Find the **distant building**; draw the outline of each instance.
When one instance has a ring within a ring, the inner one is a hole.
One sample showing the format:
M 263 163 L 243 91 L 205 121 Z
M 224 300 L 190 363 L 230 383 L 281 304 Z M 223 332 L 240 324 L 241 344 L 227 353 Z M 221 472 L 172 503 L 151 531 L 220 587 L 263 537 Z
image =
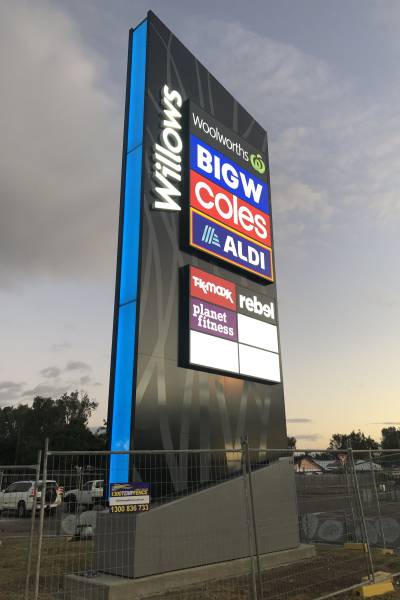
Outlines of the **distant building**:
M 355 470 L 359 472 L 362 471 L 368 472 L 375 471 L 380 471 L 382 470 L 382 466 L 376 463 L 372 462 L 368 460 L 356 460 L 355 463 Z
M 295 472 L 301 474 L 315 474 L 332 473 L 340 471 L 346 461 L 345 455 L 341 455 L 341 460 L 335 457 L 323 460 L 322 459 L 318 459 L 309 454 L 294 456 Z M 358 472 L 382 471 L 381 465 L 367 460 L 359 459 L 355 461 L 355 470 Z
M 328 472 L 336 471 L 342 467 L 342 463 L 334 458 L 323 460 L 317 459 L 310 455 L 295 456 L 295 472 L 305 474 L 320 474 Z

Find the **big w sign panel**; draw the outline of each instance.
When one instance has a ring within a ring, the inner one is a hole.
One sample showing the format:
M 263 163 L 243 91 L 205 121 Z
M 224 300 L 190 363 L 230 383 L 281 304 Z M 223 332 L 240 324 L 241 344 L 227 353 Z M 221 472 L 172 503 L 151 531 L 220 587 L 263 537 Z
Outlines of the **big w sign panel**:
M 236 447 L 245 433 L 252 448 L 285 447 L 286 433 L 279 338 L 278 307 L 275 284 L 272 214 L 266 132 L 210 73 L 151 12 L 144 21 L 130 33 L 122 172 L 121 200 L 108 425 L 110 449 L 171 449 Z M 127 457 L 113 456 L 110 472 L 111 482 L 117 471 L 130 471 Z

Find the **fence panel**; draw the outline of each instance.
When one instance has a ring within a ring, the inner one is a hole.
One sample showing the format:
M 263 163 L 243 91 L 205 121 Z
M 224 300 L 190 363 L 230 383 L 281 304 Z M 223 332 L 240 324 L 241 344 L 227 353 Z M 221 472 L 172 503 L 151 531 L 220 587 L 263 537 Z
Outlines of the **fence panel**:
M 296 492 L 300 542 L 315 549 L 315 555 L 305 560 L 297 561 L 290 565 L 267 571 L 263 574 L 263 587 L 264 597 L 273 600 L 287 600 L 291 599 L 312 600 L 334 593 L 360 583 L 363 577 L 368 577 L 369 572 L 364 545 L 353 546 L 351 550 L 348 544 L 358 542 L 361 525 L 360 512 L 351 471 L 346 461 L 347 453 L 330 453 L 327 457 L 318 458 L 318 453 L 286 451 L 286 455 L 293 465 L 295 476 L 294 480 Z M 286 460 L 281 451 L 269 451 L 270 462 Z M 260 524 L 261 529 L 269 526 L 268 522 Z M 282 523 L 283 528 L 288 524 Z
M 382 451 L 360 454 L 360 458 L 356 462 L 356 468 L 368 529 L 370 545 L 374 547 L 391 549 L 400 551 L 400 451 Z
M 0 600 L 8 598 L 42 600 L 104 600 L 109 597 L 103 582 L 111 579 L 124 587 L 124 597 L 143 597 L 161 600 L 217 599 L 226 600 L 320 600 L 361 585 L 363 579 L 371 580 L 376 569 L 399 573 L 400 531 L 400 452 L 330 452 L 323 458 L 316 452 L 296 452 L 284 450 L 252 451 L 245 441 L 239 450 L 148 452 L 131 451 L 126 453 L 45 451 L 42 474 L 35 466 L 7 471 L 0 469 L 4 485 L 34 479 L 37 471 L 37 488 L 45 504 L 38 503 L 32 519 L 17 519 L 11 511 L 4 511 L 0 520 L 1 539 L 0 554 Z M 149 484 L 151 497 L 150 510 L 111 514 L 108 500 L 110 465 L 114 483 L 125 483 L 127 471 L 131 482 Z M 28 570 L 28 554 L 31 562 L 29 587 L 24 591 Z M 388 557 L 381 548 L 393 548 L 395 553 Z
M 124 578 L 127 586 L 132 578 L 147 578 L 155 573 L 162 578 L 163 597 L 186 598 L 222 597 L 227 598 L 256 598 L 254 530 L 251 521 L 251 510 L 248 503 L 249 484 L 242 451 L 143 452 L 117 453 L 80 453 L 70 454 L 49 452 L 47 458 L 47 478 L 56 480 L 64 489 L 63 505 L 43 522 L 38 599 L 93 598 L 93 590 L 96 585 L 96 600 L 107 596 L 101 584 L 111 576 Z M 151 492 L 150 510 L 133 513 L 112 514 L 108 505 L 107 479 L 111 459 L 114 483 L 126 481 L 126 466 L 129 462 L 130 481 L 149 484 Z M 232 548 L 237 559 L 234 565 L 226 564 L 226 560 L 232 556 Z M 139 593 L 133 589 L 127 590 L 127 598 Z M 179 577 L 173 573 L 186 568 L 185 574 Z M 224 569 L 211 566 L 220 563 L 225 563 Z M 150 597 L 152 589 L 142 592 Z
M 38 528 L 37 511 L 40 504 L 39 478 L 40 466 L 40 453 L 37 465 L 0 465 L 0 600 L 19 599 L 27 598 L 30 573 L 35 550 L 34 537 Z

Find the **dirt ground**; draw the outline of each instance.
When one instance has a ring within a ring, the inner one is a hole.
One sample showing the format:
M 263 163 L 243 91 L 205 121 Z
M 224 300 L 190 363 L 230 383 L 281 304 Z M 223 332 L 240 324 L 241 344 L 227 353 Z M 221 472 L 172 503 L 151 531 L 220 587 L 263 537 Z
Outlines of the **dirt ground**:
M 269 570 L 263 573 L 262 580 L 262 600 L 314 600 L 319 597 L 359 583 L 366 574 L 366 561 L 363 551 L 355 550 L 347 550 L 339 546 L 329 546 L 317 545 L 317 557 L 299 563 Z M 167 593 L 162 595 L 162 600 L 202 600 L 206 598 L 216 600 L 243 600 L 247 598 L 252 598 L 252 581 L 250 576 L 235 579 L 213 582 L 184 591 Z M 383 556 L 380 551 L 375 551 L 373 556 L 376 570 L 386 571 L 391 573 L 400 572 L 400 556 Z M 400 585 L 394 594 L 382 596 L 387 600 L 400 600 Z M 354 600 L 357 596 L 355 592 L 351 594 L 344 594 L 336 596 L 339 600 Z M 150 600 L 161 600 L 159 595 Z
M 317 557 L 296 564 L 265 571 L 262 576 L 263 600 L 313 600 L 325 594 L 359 583 L 366 572 L 365 556 L 362 550 L 346 550 L 339 546 L 317 546 Z M 68 541 L 68 539 L 44 539 L 42 559 L 39 600 L 64 600 L 63 585 L 64 574 L 84 572 L 90 576 L 93 568 L 92 541 Z M 27 559 L 27 539 L 4 540 L 0 547 L 0 600 L 23 600 Z M 151 600 L 242 600 L 252 598 L 253 580 L 250 571 L 248 576 L 210 582 L 177 592 L 168 592 Z M 374 551 L 373 556 L 376 570 L 384 570 L 392 573 L 400 572 L 400 556 L 385 556 L 379 551 Z M 400 576 L 394 593 L 383 596 L 387 600 L 400 600 Z M 335 596 L 342 600 L 354 600 L 355 593 Z M 36 563 L 36 553 L 32 558 L 33 568 Z M 31 591 L 34 582 L 31 578 Z

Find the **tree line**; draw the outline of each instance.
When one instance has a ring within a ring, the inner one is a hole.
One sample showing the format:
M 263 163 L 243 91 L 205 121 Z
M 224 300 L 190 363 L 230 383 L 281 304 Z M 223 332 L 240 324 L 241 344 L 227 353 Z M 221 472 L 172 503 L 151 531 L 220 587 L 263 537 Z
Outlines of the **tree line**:
M 39 396 L 35 397 L 31 406 L 24 404 L 0 408 L 0 465 L 25 464 L 36 464 L 38 450 L 43 448 L 46 437 L 50 439 L 50 447 L 59 450 L 101 450 L 106 448 L 106 439 L 105 426 L 94 432 L 89 426 L 89 420 L 99 404 L 84 393 L 75 392 L 65 393 L 56 399 Z
M 356 431 L 354 430 L 348 434 L 338 433 L 333 434 L 330 440 L 328 449 L 335 450 L 346 450 L 349 446 L 354 450 L 362 450 L 395 449 L 400 448 L 400 427 L 389 426 L 381 430 L 381 438 L 379 442 L 375 440 L 370 436 L 366 436 L 361 430 Z M 295 437 L 288 437 L 288 447 L 293 449 L 296 448 L 297 441 Z
M 45 440 L 48 436 L 51 448 L 59 450 L 106 450 L 106 429 L 105 424 L 95 432 L 89 426 L 89 421 L 98 406 L 97 402 L 89 398 L 88 394 L 74 391 L 69 394 L 65 393 L 58 398 L 38 396 L 34 398 L 32 405 L 22 404 L 15 406 L 0 407 L 0 464 L 36 464 L 38 450 L 43 449 Z M 381 438 L 379 442 L 359 431 L 352 430 L 349 434 L 336 433 L 332 435 L 327 450 L 347 450 L 349 443 L 354 450 L 400 449 L 400 427 L 389 426 L 381 429 Z M 287 438 L 288 448 L 296 448 L 297 440 L 293 436 Z

